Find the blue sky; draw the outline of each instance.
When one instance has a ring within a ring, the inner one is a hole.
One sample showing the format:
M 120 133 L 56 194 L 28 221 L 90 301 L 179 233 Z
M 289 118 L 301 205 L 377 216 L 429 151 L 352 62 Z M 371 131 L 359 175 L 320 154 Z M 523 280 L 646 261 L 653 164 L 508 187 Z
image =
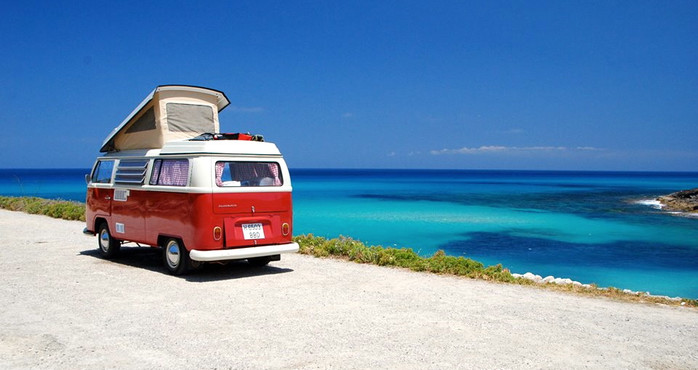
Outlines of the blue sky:
M 291 167 L 615 170 L 698 170 L 698 1 L 535 1 L 466 1 L 264 1 L 12 2 L 5 4 L 0 29 L 0 126 L 0 168 L 27 167 L 90 167 L 105 136 L 158 84 L 186 84 L 204 86 L 224 91 L 233 103 L 220 114 L 222 131 L 260 133 L 280 147 Z

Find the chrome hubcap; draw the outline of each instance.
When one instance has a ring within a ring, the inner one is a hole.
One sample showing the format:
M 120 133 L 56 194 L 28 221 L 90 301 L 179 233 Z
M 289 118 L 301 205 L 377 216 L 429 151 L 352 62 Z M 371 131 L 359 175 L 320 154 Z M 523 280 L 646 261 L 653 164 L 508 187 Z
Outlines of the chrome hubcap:
M 99 239 L 100 243 L 100 247 L 102 251 L 107 252 L 109 248 L 109 234 L 107 230 L 106 229 L 102 229 L 100 233 Z
M 175 268 L 179 265 L 181 257 L 180 254 L 180 247 L 176 241 L 170 241 L 167 245 L 165 249 L 167 263 L 171 268 Z

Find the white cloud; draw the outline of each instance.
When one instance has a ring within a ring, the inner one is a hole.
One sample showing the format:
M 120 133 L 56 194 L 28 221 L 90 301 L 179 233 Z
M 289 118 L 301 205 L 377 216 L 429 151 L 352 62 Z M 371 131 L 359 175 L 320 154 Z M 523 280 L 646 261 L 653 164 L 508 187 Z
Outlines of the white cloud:
M 342 118 L 350 118 L 354 116 L 354 114 L 350 112 L 347 112 L 342 114 Z
M 531 146 L 527 147 L 505 146 L 482 146 L 478 147 L 465 147 L 457 149 L 450 149 L 446 148 L 439 150 L 433 150 L 429 153 L 433 155 L 456 154 L 473 155 L 482 154 L 505 153 L 525 153 L 548 152 L 561 152 L 584 151 L 600 151 L 605 149 L 603 149 L 592 147 L 582 147 L 570 148 L 562 146 Z
M 604 151 L 607 149 L 593 147 L 585 146 L 581 147 L 576 147 L 576 150 L 581 151 Z
M 482 147 L 474 148 L 465 147 L 458 149 L 450 149 L 432 150 L 430 153 L 434 155 L 445 154 L 472 154 L 485 153 L 502 152 L 508 150 L 508 148 L 503 146 L 480 146 Z

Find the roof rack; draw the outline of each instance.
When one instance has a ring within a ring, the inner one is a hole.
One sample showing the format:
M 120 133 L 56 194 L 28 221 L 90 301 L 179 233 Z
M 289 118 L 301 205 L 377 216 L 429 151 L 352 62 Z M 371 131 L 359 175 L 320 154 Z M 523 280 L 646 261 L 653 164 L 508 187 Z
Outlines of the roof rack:
M 264 139 L 263 135 L 252 135 L 249 133 L 204 133 L 193 138 L 189 139 L 189 141 L 198 141 L 221 140 L 234 140 L 253 141 L 264 142 Z

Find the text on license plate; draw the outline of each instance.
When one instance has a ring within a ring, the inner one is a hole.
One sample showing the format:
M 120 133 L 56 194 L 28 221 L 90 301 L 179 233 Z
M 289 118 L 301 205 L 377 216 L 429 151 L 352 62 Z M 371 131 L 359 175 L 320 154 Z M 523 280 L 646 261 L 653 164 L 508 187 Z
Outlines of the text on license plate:
M 253 223 L 249 224 L 242 224 L 243 236 L 245 240 L 249 240 L 264 239 L 265 237 L 262 223 Z

